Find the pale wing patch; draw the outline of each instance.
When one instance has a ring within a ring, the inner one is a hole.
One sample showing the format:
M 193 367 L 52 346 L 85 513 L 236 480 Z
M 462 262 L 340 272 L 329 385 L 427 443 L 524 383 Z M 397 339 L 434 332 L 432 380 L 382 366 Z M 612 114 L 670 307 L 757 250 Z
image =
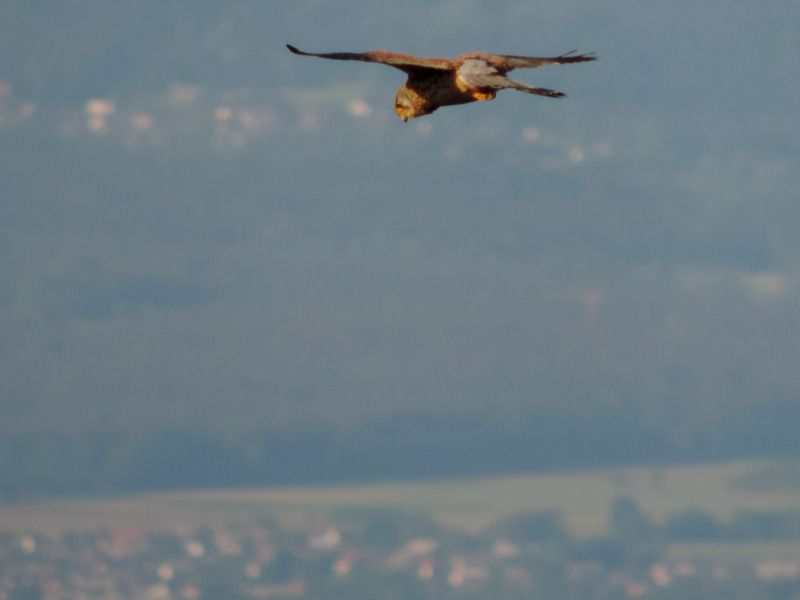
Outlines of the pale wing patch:
M 474 89 L 474 88 L 497 87 L 500 82 L 505 79 L 501 73 L 490 63 L 482 59 L 466 59 L 458 70 L 457 80 L 467 88 Z
M 484 101 L 494 99 L 498 90 L 516 86 L 514 82 L 508 79 L 501 70 L 485 59 L 476 58 L 465 60 L 459 70 L 455 81 L 461 90 L 468 93 L 475 100 Z

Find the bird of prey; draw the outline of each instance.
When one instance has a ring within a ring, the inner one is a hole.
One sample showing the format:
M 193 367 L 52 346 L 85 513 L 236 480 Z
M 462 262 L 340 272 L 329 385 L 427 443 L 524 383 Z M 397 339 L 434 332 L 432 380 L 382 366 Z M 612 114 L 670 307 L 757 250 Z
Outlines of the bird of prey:
M 509 79 L 507 73 L 518 68 L 535 68 L 540 66 L 584 62 L 597 60 L 592 54 L 577 54 L 573 51 L 556 57 L 544 58 L 478 53 L 469 53 L 454 59 L 432 59 L 381 51 L 358 53 L 341 52 L 335 53 L 314 53 L 304 52 L 287 44 L 288 49 L 295 54 L 339 60 L 352 60 L 385 64 L 404 71 L 408 76 L 407 80 L 398 90 L 395 100 L 395 111 L 404 121 L 432 113 L 440 107 L 494 99 L 499 89 L 511 89 L 554 98 L 565 97 L 564 93 L 544 88 L 535 87 Z

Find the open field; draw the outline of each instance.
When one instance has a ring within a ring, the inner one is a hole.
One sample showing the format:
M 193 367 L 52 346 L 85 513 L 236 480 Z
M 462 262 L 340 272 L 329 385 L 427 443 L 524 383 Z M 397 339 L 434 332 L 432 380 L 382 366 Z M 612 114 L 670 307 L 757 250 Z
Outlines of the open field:
M 67 500 L 0 506 L 0 530 L 55 533 L 65 530 L 85 530 L 111 526 L 133 526 L 146 529 L 181 529 L 230 524 L 269 516 L 286 519 L 299 515 L 322 515 L 341 510 L 395 510 L 429 515 L 448 526 L 467 529 L 478 529 L 498 519 L 517 513 L 559 509 L 572 533 L 579 536 L 599 535 L 606 532 L 610 507 L 616 498 L 629 495 L 656 521 L 671 513 L 691 509 L 707 511 L 722 519 L 730 518 L 738 509 L 773 510 L 800 507 L 800 489 L 791 485 L 740 485 L 744 479 L 784 469 L 795 473 L 800 467 L 800 462 L 743 461 L 734 463 L 661 467 L 633 467 L 553 474 L 521 475 L 432 482 L 384 483 L 330 487 L 162 492 L 115 498 Z

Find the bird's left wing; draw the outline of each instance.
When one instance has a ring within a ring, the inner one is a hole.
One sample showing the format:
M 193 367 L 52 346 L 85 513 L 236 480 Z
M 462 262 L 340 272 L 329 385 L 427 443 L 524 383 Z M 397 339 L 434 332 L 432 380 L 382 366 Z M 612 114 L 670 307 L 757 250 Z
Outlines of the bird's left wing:
M 514 89 L 533 94 L 556 98 L 565 97 L 563 93 L 551 89 L 535 87 L 510 79 L 502 68 L 497 68 L 493 62 L 479 58 L 469 58 L 464 60 L 457 72 L 457 78 L 468 88 L 475 90 L 489 90 Z
M 598 59 L 592 54 L 575 54 L 575 50 L 556 57 L 529 57 L 509 55 L 495 55 L 492 57 L 500 61 L 493 61 L 500 69 L 506 72 L 519 68 L 536 68 L 542 66 L 583 62 L 594 61 Z
M 340 52 L 334 53 L 310 53 L 298 50 L 297 48 L 287 44 L 287 48 L 292 52 L 299 55 L 320 57 L 328 59 L 358 61 L 385 64 L 407 72 L 415 71 L 421 69 L 450 70 L 456 68 L 454 61 L 447 59 L 432 59 L 381 51 L 374 51 L 359 53 Z

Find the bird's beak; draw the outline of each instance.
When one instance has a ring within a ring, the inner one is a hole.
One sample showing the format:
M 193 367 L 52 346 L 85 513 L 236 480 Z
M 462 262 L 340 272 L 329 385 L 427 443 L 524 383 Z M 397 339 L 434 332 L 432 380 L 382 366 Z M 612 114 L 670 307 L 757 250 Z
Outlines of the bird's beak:
M 405 122 L 409 121 L 408 120 L 408 117 L 404 116 L 403 118 L 402 116 L 402 120 Z

